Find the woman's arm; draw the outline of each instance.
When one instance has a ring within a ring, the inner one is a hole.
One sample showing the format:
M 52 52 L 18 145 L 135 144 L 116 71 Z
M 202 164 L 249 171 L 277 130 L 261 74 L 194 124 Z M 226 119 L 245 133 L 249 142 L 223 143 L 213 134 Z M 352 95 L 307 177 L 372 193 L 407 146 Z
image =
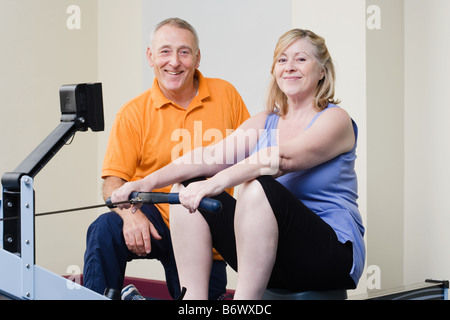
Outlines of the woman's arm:
M 330 160 L 343 153 L 350 151 L 354 146 L 356 138 L 354 132 L 351 118 L 346 111 L 340 108 L 329 108 L 322 113 L 311 127 L 292 139 L 280 144 L 279 153 L 280 159 L 279 168 L 282 175 L 289 172 L 303 170 L 311 168 Z
M 263 149 L 238 163 L 219 172 L 208 180 L 192 183 L 180 192 L 180 202 L 192 212 L 196 210 L 202 198 L 217 195 L 226 189 L 254 179 L 262 175 L 280 176 L 289 172 L 312 168 L 352 149 L 355 142 L 355 137 L 351 120 L 347 113 L 339 108 L 332 108 L 323 113 L 310 128 L 292 139 L 279 145 Z
M 279 175 L 279 156 L 277 147 L 271 147 L 263 149 L 238 163 L 219 172 L 209 179 L 192 183 L 182 190 L 179 195 L 180 203 L 192 212 L 196 210 L 204 197 L 208 197 L 220 194 L 224 190 L 241 184 L 245 182 L 250 181 L 262 175 Z
M 152 190 L 200 176 L 205 177 L 210 177 L 241 160 L 246 158 L 256 145 L 260 132 L 264 127 L 265 120 L 267 116 L 267 112 L 262 112 L 247 120 L 237 129 L 231 134 L 221 141 L 216 144 L 201 148 L 195 149 L 164 167 L 152 173 L 140 180 L 126 183 L 120 188 L 114 191 L 111 196 L 111 202 L 119 202 L 128 200 L 129 195 L 134 191 L 150 192 Z M 118 208 L 129 208 L 130 204 L 123 204 Z

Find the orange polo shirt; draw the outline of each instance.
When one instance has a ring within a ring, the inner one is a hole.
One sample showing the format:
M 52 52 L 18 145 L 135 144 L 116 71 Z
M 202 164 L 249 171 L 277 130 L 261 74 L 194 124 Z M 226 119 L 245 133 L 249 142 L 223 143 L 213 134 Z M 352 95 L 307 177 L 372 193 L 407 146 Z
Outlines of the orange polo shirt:
M 218 141 L 210 141 L 209 134 L 204 135 L 205 131 L 216 133 L 215 137 L 224 137 L 250 117 L 249 113 L 241 97 L 235 88 L 229 83 L 221 79 L 205 78 L 197 69 L 195 75 L 199 81 L 198 93 L 186 110 L 166 98 L 161 92 L 156 77 L 151 88 L 129 102 L 122 107 L 117 114 L 110 134 L 102 170 L 102 178 L 109 176 L 116 176 L 128 181 L 132 181 L 140 179 L 168 164 L 194 147 L 204 146 Z M 169 204 L 157 204 L 165 223 L 169 226 Z M 171 185 L 154 191 L 159 192 L 170 192 Z

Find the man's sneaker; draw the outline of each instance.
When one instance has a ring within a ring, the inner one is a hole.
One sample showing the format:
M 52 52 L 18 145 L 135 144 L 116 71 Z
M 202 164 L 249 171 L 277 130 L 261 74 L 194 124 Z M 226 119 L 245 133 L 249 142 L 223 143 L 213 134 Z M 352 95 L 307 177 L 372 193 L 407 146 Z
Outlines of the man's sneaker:
M 121 300 L 146 300 L 138 291 L 136 287 L 132 284 L 129 284 L 129 285 L 122 289 L 121 296 Z

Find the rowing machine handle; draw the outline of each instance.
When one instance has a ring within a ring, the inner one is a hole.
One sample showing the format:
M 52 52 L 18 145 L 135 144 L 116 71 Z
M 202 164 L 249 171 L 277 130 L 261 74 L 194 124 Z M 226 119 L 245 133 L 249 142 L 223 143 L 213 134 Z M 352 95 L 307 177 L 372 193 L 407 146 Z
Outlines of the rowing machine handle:
M 180 204 L 179 197 L 179 193 L 171 193 L 149 192 L 132 192 L 130 195 L 130 200 L 133 199 L 138 198 L 145 204 L 167 203 L 172 204 Z M 222 208 L 221 202 L 217 200 L 209 198 L 203 198 L 199 204 L 199 208 L 211 212 L 220 212 Z M 110 197 L 105 201 L 109 208 L 113 208 L 114 206 L 111 202 Z

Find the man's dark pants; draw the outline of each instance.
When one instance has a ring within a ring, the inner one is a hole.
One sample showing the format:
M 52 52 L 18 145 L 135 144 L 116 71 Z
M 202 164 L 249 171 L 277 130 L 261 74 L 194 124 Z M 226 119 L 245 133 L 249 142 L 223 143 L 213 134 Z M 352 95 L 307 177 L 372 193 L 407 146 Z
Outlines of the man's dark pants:
M 134 259 L 156 259 L 160 261 L 164 267 L 167 286 L 170 294 L 173 298 L 177 298 L 180 294 L 180 286 L 169 229 L 164 222 L 159 210 L 153 205 L 142 205 L 141 210 L 152 223 L 162 238 L 162 240 L 151 239 L 151 253 L 145 257 L 140 257 L 128 250 L 123 235 L 123 222 L 119 215 L 113 212 L 106 213 L 98 217 L 90 226 L 87 233 L 87 238 L 83 276 L 83 280 L 84 286 L 96 292 L 103 294 L 106 288 L 115 289 L 120 291 L 123 287 L 126 265 L 130 261 Z M 209 299 L 218 299 L 226 290 L 227 279 L 226 272 L 226 263 L 222 261 L 214 261 L 211 273 L 209 289 Z

